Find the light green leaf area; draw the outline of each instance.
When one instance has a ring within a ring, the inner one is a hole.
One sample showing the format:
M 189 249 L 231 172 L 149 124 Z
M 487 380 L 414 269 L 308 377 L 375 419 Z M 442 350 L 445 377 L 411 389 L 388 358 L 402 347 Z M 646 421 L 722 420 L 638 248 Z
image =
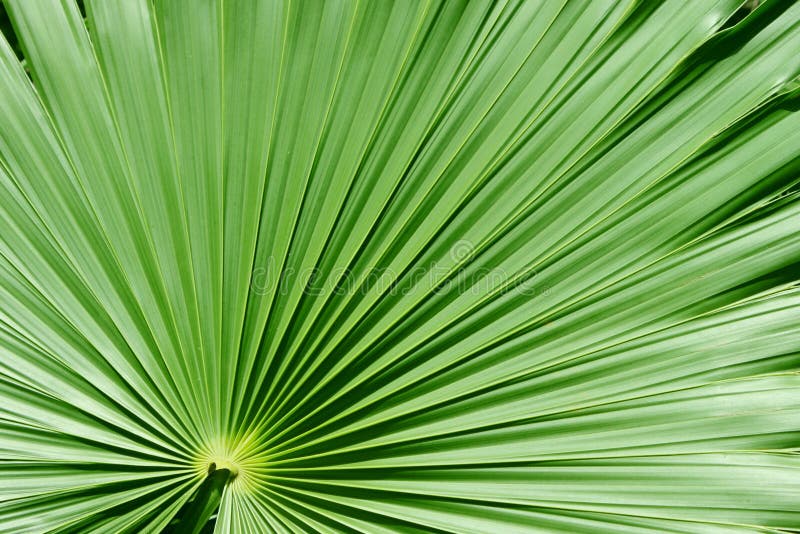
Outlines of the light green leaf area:
M 718 533 L 798 531 L 800 521 L 800 2 L 727 0 L 87 0 L 85 19 L 74 0 L 3 0 L 26 58 L 24 67 L 5 37 L 0 46 L 0 533 L 243 533 Z

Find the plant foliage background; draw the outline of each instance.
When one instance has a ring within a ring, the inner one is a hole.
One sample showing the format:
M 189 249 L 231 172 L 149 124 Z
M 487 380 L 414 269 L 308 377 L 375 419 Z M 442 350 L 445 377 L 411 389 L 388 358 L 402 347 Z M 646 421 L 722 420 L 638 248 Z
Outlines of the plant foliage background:
M 202 528 L 235 533 L 295 532 L 764 532 L 800 528 L 800 302 L 799 101 L 800 4 L 768 0 L 748 15 L 737 0 L 584 1 L 89 0 L 84 18 L 73 0 L 4 0 L 26 61 L 24 67 L 6 40 L 0 43 L 0 510 L 1 532 L 154 532 L 178 528 L 175 517 L 202 484 L 211 463 L 238 473 L 225 485 L 217 518 Z

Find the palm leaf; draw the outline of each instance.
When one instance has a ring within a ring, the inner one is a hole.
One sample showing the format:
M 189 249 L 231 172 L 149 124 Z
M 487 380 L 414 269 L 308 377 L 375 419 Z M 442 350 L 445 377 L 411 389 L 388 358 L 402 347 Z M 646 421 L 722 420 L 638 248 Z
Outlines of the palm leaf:
M 742 8 L 739 1 L 403 1 L 89 0 L 84 15 L 73 0 L 5 0 L 16 35 L 0 40 L 0 465 L 0 531 L 9 532 L 742 532 L 800 529 L 800 289 L 800 204 L 797 188 L 800 165 L 800 4 L 776 0 Z M 25 66 L 15 52 L 18 35 Z

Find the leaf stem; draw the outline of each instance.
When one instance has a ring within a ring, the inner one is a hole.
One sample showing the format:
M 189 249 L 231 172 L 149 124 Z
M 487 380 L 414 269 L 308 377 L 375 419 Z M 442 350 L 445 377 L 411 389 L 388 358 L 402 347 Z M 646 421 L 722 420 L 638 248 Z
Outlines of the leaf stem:
M 176 515 L 175 519 L 161 534 L 179 533 L 184 534 L 199 534 L 212 516 L 218 510 L 224 487 L 233 477 L 230 469 L 226 468 L 217 469 L 213 462 L 209 467 L 208 475 L 199 487 L 193 497 L 188 501 L 184 505 Z

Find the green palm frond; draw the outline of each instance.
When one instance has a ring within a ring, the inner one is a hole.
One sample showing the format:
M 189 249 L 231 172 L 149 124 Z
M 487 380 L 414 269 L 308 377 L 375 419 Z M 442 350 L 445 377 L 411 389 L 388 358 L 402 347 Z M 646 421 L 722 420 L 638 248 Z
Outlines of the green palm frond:
M 775 532 L 800 527 L 800 6 L 784 0 L 742 5 L 741 0 L 506 0 L 87 0 L 85 17 L 74 0 L 4 0 L 16 35 L 0 39 L 0 477 L 0 532 L 197 532 L 248 533 Z

